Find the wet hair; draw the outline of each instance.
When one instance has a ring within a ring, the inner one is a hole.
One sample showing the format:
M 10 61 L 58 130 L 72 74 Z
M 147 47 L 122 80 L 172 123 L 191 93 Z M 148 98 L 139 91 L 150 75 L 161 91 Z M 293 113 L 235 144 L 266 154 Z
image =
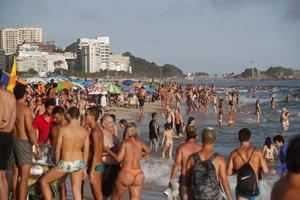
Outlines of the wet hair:
M 240 130 L 238 134 L 239 134 L 239 141 L 241 142 L 245 142 L 249 141 L 251 137 L 251 133 L 250 129 L 246 128 L 244 128 Z
M 157 114 L 158 113 L 154 112 L 151 114 L 153 120 L 157 115 Z
M 65 111 L 63 107 L 61 106 L 55 106 L 52 112 L 52 115 L 58 114 L 62 115 L 60 114 L 64 114 Z
M 208 128 L 204 128 L 202 132 L 202 143 L 205 144 L 211 144 L 215 142 L 216 140 L 216 131 L 215 129 L 211 127 L 206 127 Z
M 20 84 L 20 85 L 15 86 L 14 91 L 14 93 L 16 100 L 22 99 L 25 95 L 26 93 L 26 86 Z
M 289 144 L 287 151 L 286 161 L 287 165 L 288 171 L 294 173 L 300 173 L 300 156 L 299 158 L 300 150 L 300 135 L 298 135 L 292 139 Z
M 266 137 L 265 140 L 264 145 L 265 145 L 269 148 L 267 149 L 271 149 L 271 146 L 272 142 L 270 137 Z
M 195 120 L 195 118 L 193 117 L 189 117 L 187 122 L 187 126 L 191 124 L 191 122 Z
M 123 119 L 122 118 L 119 122 L 119 124 L 121 124 L 125 126 L 126 127 L 128 125 L 127 120 Z
M 97 121 L 99 117 L 99 109 L 95 106 L 91 107 L 90 107 L 86 110 L 86 114 L 88 114 L 92 115 L 95 119 Z
M 80 113 L 79 109 L 76 107 L 70 107 L 67 112 L 67 113 L 70 117 L 72 119 L 79 119 Z
M 165 123 L 164 126 L 165 130 L 170 130 L 171 129 L 171 125 L 169 123 Z
M 197 130 L 196 126 L 192 125 L 190 125 L 186 127 L 186 131 L 187 137 L 188 139 L 192 138 L 196 138 L 197 136 Z
M 51 99 L 47 99 L 45 102 L 45 107 L 46 109 L 51 106 L 55 106 L 56 104 L 56 102 L 54 98 L 49 98 Z
M 276 140 L 278 142 L 282 142 L 284 145 L 285 141 L 282 135 L 277 135 L 273 137 L 273 141 L 275 144 Z

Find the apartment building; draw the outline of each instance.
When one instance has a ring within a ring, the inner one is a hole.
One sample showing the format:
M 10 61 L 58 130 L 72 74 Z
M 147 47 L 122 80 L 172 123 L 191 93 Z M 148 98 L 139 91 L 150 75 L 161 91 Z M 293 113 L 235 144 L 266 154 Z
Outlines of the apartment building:
M 10 55 L 16 52 L 17 46 L 25 42 L 42 42 L 42 30 L 41 28 L 31 27 L 25 27 L 21 28 L 4 28 L 0 30 L 0 49 L 4 50 L 6 55 Z
M 129 62 L 130 58 L 126 56 L 118 55 L 110 55 L 109 60 L 109 66 L 108 68 L 109 70 L 122 71 L 128 72 L 129 70 L 129 64 L 130 64 Z
M 77 62 L 78 66 L 80 66 L 82 70 L 83 71 L 87 73 L 93 73 L 98 72 L 98 71 L 107 69 L 109 64 L 110 48 L 110 38 L 108 37 L 96 37 L 95 39 L 83 38 L 78 39 Z

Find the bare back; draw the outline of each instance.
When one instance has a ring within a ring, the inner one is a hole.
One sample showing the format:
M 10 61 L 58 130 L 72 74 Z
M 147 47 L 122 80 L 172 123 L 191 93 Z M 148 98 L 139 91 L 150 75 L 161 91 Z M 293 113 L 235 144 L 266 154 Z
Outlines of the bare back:
M 230 157 L 230 159 L 232 159 L 233 168 L 233 172 L 237 171 L 245 164 L 245 160 L 246 162 L 250 159 L 249 163 L 252 167 L 257 177 L 260 168 L 262 168 L 266 173 L 267 169 L 267 164 L 263 157 L 262 152 L 259 150 L 252 147 L 247 147 L 249 148 L 243 147 L 241 147 L 237 149 L 239 151 L 233 151 Z M 252 157 L 251 155 L 252 153 Z M 251 156 L 251 160 L 250 158 Z
M 29 133 L 33 131 L 32 120 L 32 113 L 31 109 L 24 104 L 18 102 L 16 105 L 16 109 L 17 111 L 16 116 L 15 127 L 13 133 L 15 139 L 29 140 Z
M 144 144 L 139 140 L 137 139 L 129 138 L 125 140 L 124 145 L 125 150 L 124 155 L 123 164 L 123 168 L 133 168 L 131 169 L 141 168 L 140 163 L 140 161 L 142 157 L 143 148 Z
M 79 125 L 69 124 L 59 129 L 59 140 L 61 136 L 61 154 L 60 159 L 67 161 L 83 160 L 83 148 L 85 144 L 85 142 L 88 136 L 88 131 Z
M 177 154 L 181 154 L 180 155 L 176 155 L 176 161 L 175 161 L 176 163 L 178 158 L 180 159 L 181 169 L 181 175 L 186 175 L 186 164 L 188 159 L 192 154 L 201 150 L 201 145 L 200 145 L 195 142 L 190 142 L 188 141 L 183 144 L 182 144 L 178 147 Z
M 0 88 L 0 131 L 5 132 L 11 132 L 13 128 L 15 123 L 16 113 L 16 100 L 14 96 L 9 92 L 5 90 Z

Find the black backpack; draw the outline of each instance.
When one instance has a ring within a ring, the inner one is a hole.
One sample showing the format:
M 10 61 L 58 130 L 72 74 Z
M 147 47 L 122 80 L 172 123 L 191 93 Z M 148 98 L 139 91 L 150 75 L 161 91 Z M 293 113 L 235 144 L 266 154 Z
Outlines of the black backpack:
M 244 164 L 238 171 L 237 176 L 237 185 L 236 192 L 238 196 L 243 196 L 247 197 L 256 196 L 259 194 L 258 184 L 257 182 L 256 175 L 252 167 L 249 162 L 250 161 L 255 150 L 254 148 L 249 159 L 246 162 L 245 160 L 241 155 L 237 149 L 236 151 L 245 163 Z
M 193 166 L 190 183 L 192 195 L 191 198 L 193 200 L 209 200 L 207 199 L 215 200 L 219 200 L 223 199 L 223 198 L 220 192 L 220 188 L 219 183 L 214 165 L 212 163 L 217 156 L 216 152 L 210 159 L 203 161 L 201 159 L 198 152 L 197 152 L 192 155 L 195 161 L 195 165 Z

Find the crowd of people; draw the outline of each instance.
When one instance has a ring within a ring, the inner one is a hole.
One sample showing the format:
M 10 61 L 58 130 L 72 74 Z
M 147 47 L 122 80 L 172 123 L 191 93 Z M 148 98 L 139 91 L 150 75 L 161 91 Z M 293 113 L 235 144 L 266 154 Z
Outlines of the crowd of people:
M 25 200 L 28 194 L 28 183 L 32 166 L 44 155 L 43 149 L 45 145 L 53 149 L 52 159 L 47 159 L 54 164 L 38 181 L 44 199 L 53 199 L 52 183 L 57 180 L 61 180 L 59 187 L 60 199 L 66 199 L 67 193 L 65 177 L 70 175 L 73 199 L 83 199 L 84 190 L 83 185 L 87 176 L 94 199 L 122 199 L 127 188 L 131 200 L 141 199 L 145 178 L 141 165 L 142 158 L 153 152 L 158 152 L 161 140 L 163 160 L 168 150 L 169 159 L 173 160 L 174 139 L 186 136 L 186 141 L 178 146 L 169 181 L 169 188 L 174 187 L 174 181 L 179 170 L 179 189 L 180 199 L 190 199 L 194 200 L 207 199 L 252 199 L 259 198 L 261 192 L 260 187 L 261 173 L 269 173 L 268 163 L 280 158 L 280 165 L 271 173 L 277 173 L 282 177 L 274 186 L 271 196 L 272 200 L 283 199 L 297 199 L 300 192 L 300 163 L 298 154 L 300 150 L 300 136 L 294 137 L 287 146 L 282 135 L 277 135 L 272 139 L 266 138 L 263 150 L 252 145 L 252 132 L 247 128 L 242 128 L 238 134 L 240 145 L 230 153 L 228 160 L 216 152 L 214 147 L 217 135 L 215 128 L 207 127 L 202 130 L 200 136 L 202 144 L 197 143 L 198 133 L 195 118 L 189 116 L 186 125 L 181 114 L 185 101 L 188 112 L 199 112 L 201 116 L 206 116 L 210 111 L 216 115 L 220 126 L 224 125 L 225 111 L 227 111 L 228 126 L 233 127 L 235 122 L 235 114 L 240 103 L 238 92 L 225 92 L 225 98 L 218 98 L 215 86 L 196 86 L 192 85 L 184 86 L 176 84 L 163 84 L 158 87 L 158 94 L 162 107 L 161 113 L 152 112 L 149 124 L 149 147 L 139 137 L 139 128 L 136 123 L 123 119 L 119 121 L 119 126 L 124 132 L 120 136 L 115 115 L 108 113 L 106 107 L 109 99 L 102 98 L 99 104 L 91 104 L 87 101 L 86 92 L 68 90 L 56 91 L 56 83 L 52 82 L 46 87 L 17 84 L 14 89 L 13 93 L 9 92 L 1 84 L 0 93 L 0 199 L 9 199 L 9 190 L 12 199 Z M 140 114 L 145 113 L 144 104 L 147 98 L 147 93 L 142 86 L 137 92 Z M 283 108 L 280 117 L 283 131 L 287 131 L 289 124 L 289 115 L 287 109 Z M 237 175 L 237 186 L 233 195 L 227 177 L 232 175 Z M 259 99 L 255 107 L 255 112 L 258 124 L 261 120 Z M 159 114 L 165 119 L 164 128 L 162 136 L 158 119 Z M 6 173 L 7 169 L 12 170 L 11 184 L 7 182 Z M 270 102 L 273 110 L 276 106 L 273 95 Z

